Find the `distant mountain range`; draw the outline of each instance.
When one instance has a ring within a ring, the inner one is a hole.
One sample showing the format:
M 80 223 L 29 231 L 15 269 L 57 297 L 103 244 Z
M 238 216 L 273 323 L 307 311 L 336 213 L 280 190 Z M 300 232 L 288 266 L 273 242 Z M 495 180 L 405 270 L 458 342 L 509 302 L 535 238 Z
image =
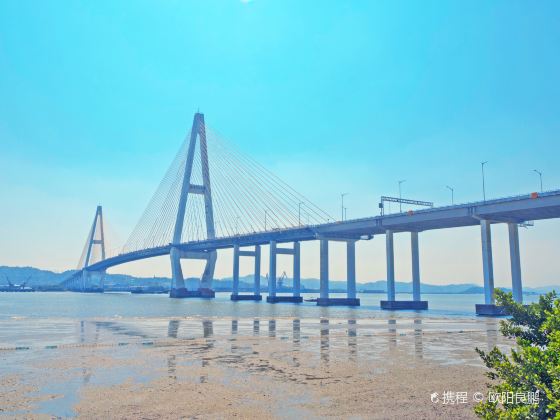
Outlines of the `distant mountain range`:
M 32 287 L 49 286 L 56 286 L 71 275 L 75 271 L 71 270 L 60 273 L 29 267 L 16 267 L 0 266 L 0 285 L 8 284 L 8 279 L 15 284 L 25 283 Z M 162 277 L 151 277 L 147 278 L 118 274 L 107 274 L 105 278 L 105 285 L 111 287 L 164 287 L 169 288 L 171 282 L 170 278 Z M 435 294 L 450 294 L 483 293 L 483 287 L 472 283 L 460 284 L 436 285 L 422 283 L 422 293 Z M 361 292 L 374 292 L 384 293 L 386 289 L 386 280 L 378 280 L 365 283 L 357 283 L 357 289 Z M 214 279 L 214 288 L 218 291 L 230 291 L 232 286 L 232 278 Z M 560 286 L 556 285 L 538 287 L 524 287 L 524 292 L 540 294 L 555 290 L 560 291 Z M 301 279 L 302 289 L 313 290 L 319 290 L 319 280 L 314 278 Z M 396 293 L 412 293 L 412 282 L 395 282 Z M 240 290 L 252 290 L 253 279 L 251 275 L 240 277 Z M 346 290 L 346 282 L 333 280 L 329 282 L 330 290 L 334 292 Z M 190 278 L 186 280 L 186 288 L 193 289 L 198 287 L 198 279 Z M 267 285 L 266 277 L 261 277 L 261 286 L 264 290 Z M 287 289 L 291 288 L 292 283 L 291 279 L 286 279 L 284 283 Z

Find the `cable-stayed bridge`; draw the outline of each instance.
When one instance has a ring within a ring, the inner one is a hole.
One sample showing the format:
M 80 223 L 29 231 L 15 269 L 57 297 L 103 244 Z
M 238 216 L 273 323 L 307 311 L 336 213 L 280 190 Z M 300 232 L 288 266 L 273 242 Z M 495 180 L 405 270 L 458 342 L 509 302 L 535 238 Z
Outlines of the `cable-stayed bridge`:
M 191 129 L 147 207 L 123 248 L 117 255 L 106 257 L 102 209 L 98 207 L 76 273 L 63 284 L 69 289 L 89 291 L 92 277 L 102 278 L 108 268 L 129 262 L 169 254 L 172 271 L 171 297 L 213 297 L 212 282 L 218 249 L 234 249 L 232 300 L 261 300 L 260 273 L 261 245 L 269 245 L 268 302 L 301 302 L 300 287 L 300 241 L 320 240 L 320 295 L 316 302 L 320 305 L 360 305 L 356 296 L 355 249 L 356 241 L 372 239 L 374 235 L 384 235 L 386 239 L 387 271 L 387 300 L 381 302 L 384 309 L 427 309 L 427 301 L 421 301 L 420 285 L 419 233 L 427 230 L 480 225 L 485 293 L 485 303 L 477 306 L 477 313 L 492 314 L 499 312 L 494 303 L 494 284 L 491 239 L 491 224 L 507 223 L 509 231 L 513 297 L 521 303 L 522 293 L 518 225 L 530 221 L 560 217 L 560 191 L 552 191 L 450 206 L 432 208 L 352 220 L 337 221 L 262 166 L 241 152 L 219 134 L 206 127 L 203 114 L 196 113 Z M 393 233 L 409 232 L 411 237 L 413 301 L 395 301 Z M 329 241 L 344 241 L 347 246 L 347 298 L 329 298 L 329 278 L 328 255 Z M 293 256 L 293 292 L 290 296 L 276 294 L 276 260 L 279 253 Z M 186 290 L 180 262 L 184 258 L 206 260 L 198 290 Z M 254 293 L 245 296 L 238 292 L 240 256 L 254 258 Z

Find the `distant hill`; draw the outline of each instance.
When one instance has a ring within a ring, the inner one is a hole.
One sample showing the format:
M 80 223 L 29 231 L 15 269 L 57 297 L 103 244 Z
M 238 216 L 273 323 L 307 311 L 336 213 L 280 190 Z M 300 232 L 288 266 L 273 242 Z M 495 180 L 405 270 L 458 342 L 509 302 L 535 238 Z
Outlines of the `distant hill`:
M 16 284 L 20 284 L 24 282 L 33 287 L 44 286 L 56 286 L 76 271 L 70 270 L 60 273 L 29 267 L 16 267 L 0 266 L 0 285 L 7 284 L 7 279 Z M 171 283 L 170 277 L 151 277 L 145 278 L 119 274 L 107 274 L 105 278 L 105 285 L 119 287 L 150 286 L 158 286 L 169 287 Z M 483 293 L 483 286 L 468 283 L 462 284 L 434 285 L 422 283 L 422 293 L 449 294 Z M 386 280 L 378 280 L 365 283 L 357 283 L 358 292 L 369 291 L 386 291 Z M 232 287 L 232 277 L 214 280 L 214 288 L 218 291 L 230 291 Z M 560 286 L 552 286 L 535 287 L 524 287 L 525 292 L 541 294 L 555 290 L 560 291 Z M 320 281 L 314 278 L 301 279 L 302 289 L 318 290 Z M 412 282 L 395 282 L 396 293 L 412 293 Z M 251 289 L 253 282 L 252 275 L 240 277 L 240 290 Z M 346 282 L 334 280 L 329 282 L 330 291 L 344 291 L 346 287 Z M 185 280 L 187 288 L 192 289 L 198 287 L 198 279 L 189 278 Z M 263 276 L 261 280 L 261 288 L 267 288 L 267 279 Z M 292 279 L 285 279 L 285 286 L 291 289 Z M 508 291 L 511 289 L 503 288 Z

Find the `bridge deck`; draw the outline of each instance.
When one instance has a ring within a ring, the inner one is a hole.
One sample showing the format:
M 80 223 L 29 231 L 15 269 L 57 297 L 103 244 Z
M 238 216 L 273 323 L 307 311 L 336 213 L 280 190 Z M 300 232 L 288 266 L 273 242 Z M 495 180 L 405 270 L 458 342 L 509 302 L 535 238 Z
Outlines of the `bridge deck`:
M 540 220 L 560 217 L 560 189 L 539 194 L 534 198 L 530 194 L 518 196 L 450 206 L 432 208 L 410 212 L 371 217 L 319 225 L 307 226 L 220 238 L 180 244 L 181 249 L 189 251 L 199 251 L 229 248 L 237 244 L 244 246 L 266 244 L 273 240 L 279 242 L 307 241 L 323 237 L 327 238 L 354 239 L 384 233 L 389 229 L 396 232 L 411 231 L 420 231 L 478 225 L 483 218 L 493 223 L 512 222 L 519 223 L 531 220 Z M 87 271 L 98 271 L 129 262 L 169 254 L 171 245 L 158 247 L 126 253 L 100 261 L 87 267 Z

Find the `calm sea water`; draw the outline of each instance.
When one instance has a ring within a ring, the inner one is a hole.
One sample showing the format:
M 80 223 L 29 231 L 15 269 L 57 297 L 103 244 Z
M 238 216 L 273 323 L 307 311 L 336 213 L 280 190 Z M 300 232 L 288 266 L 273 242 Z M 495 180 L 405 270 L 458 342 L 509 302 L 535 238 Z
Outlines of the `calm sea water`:
M 254 302 L 230 302 L 228 293 L 217 293 L 215 299 L 171 299 L 166 295 L 145 295 L 122 293 L 89 294 L 67 293 L 0 293 L 0 377 L 16 377 L 25 386 L 36 388 L 30 395 L 38 400 L 29 407 L 20 410 L 13 408 L 4 413 L 10 416 L 23 416 L 35 414 L 63 417 L 75 416 L 74 406 L 79 402 L 82 391 L 90 386 L 113 386 L 129 381 L 145 383 L 158 378 L 177 378 L 176 365 L 195 365 L 202 369 L 209 364 L 213 368 L 230 369 L 231 360 L 242 360 L 238 353 L 245 350 L 249 358 L 260 344 L 249 340 L 239 345 L 236 339 L 246 337 L 276 340 L 288 349 L 292 358 L 302 349 L 325 365 L 341 359 L 364 360 L 380 366 L 392 353 L 385 350 L 399 348 L 409 354 L 411 358 L 431 360 L 443 366 L 458 363 L 479 366 L 480 360 L 474 351 L 465 353 L 465 349 L 490 349 L 501 344 L 497 319 L 475 317 L 475 304 L 483 301 L 483 295 L 424 295 L 431 308 L 426 311 L 382 311 L 379 306 L 383 294 L 359 294 L 362 306 L 356 308 L 342 307 L 317 307 L 315 303 L 305 302 L 301 304 Z M 411 294 L 397 295 L 398 300 L 411 299 Z M 524 300 L 529 303 L 539 297 L 527 295 Z M 316 294 L 305 294 L 304 298 L 316 297 Z M 239 369 L 231 375 L 244 374 Z M 207 340 L 203 344 L 195 339 Z
M 299 304 L 284 303 L 270 304 L 264 302 L 265 294 L 262 302 L 230 302 L 230 293 L 217 293 L 215 299 L 171 299 L 166 295 L 116 293 L 94 294 L 86 294 L 66 292 L 33 293 L 0 293 L 0 319 L 27 318 L 66 318 L 79 319 L 125 317 L 151 318 L 156 317 L 182 317 L 243 318 L 258 317 L 269 318 L 284 317 L 307 318 L 343 318 L 347 319 L 407 317 L 430 317 L 475 316 L 475 304 L 483 302 L 484 297 L 480 294 L 425 294 L 421 298 L 429 301 L 429 311 L 381 311 L 380 300 L 385 299 L 385 294 L 358 294 L 362 305 L 356 308 L 344 307 L 318 307 L 312 301 Z M 524 300 L 526 304 L 539 300 L 537 295 L 525 295 Z M 411 300 L 411 294 L 398 294 L 396 300 Z M 304 299 L 317 297 L 317 294 L 303 294 Z M 344 294 L 331 294 L 331 297 L 344 297 Z

